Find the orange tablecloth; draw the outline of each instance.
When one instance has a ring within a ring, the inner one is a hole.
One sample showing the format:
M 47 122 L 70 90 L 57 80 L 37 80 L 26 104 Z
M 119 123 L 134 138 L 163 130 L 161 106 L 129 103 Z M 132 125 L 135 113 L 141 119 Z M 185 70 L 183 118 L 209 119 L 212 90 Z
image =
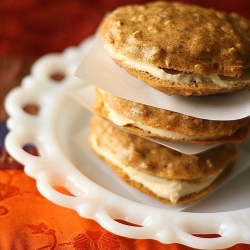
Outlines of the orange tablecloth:
M 167 245 L 151 240 L 138 240 L 121 237 L 108 232 L 94 221 L 80 217 L 75 211 L 55 205 L 40 195 L 37 190 L 35 180 L 24 174 L 23 167 L 8 155 L 3 145 L 0 144 L 0 250 L 19 249 L 119 249 L 156 249 L 191 249 L 178 244 Z M 24 0 L 15 1 L 3 0 L 0 4 L 0 82 L 1 86 L 0 99 L 0 120 L 1 124 L 0 137 L 2 143 L 5 132 L 4 126 L 7 116 L 3 108 L 3 100 L 8 91 L 19 84 L 22 77 L 29 73 L 30 67 L 39 56 L 52 52 L 60 52 L 69 46 L 78 44 L 85 38 L 93 33 L 106 11 L 110 10 L 121 4 L 136 2 L 131 0 L 109 0 L 74 1 L 68 0 L 61 1 L 57 0 L 50 1 Z M 250 4 L 249 0 L 225 1 L 212 0 L 208 1 L 191 0 L 187 1 L 230 11 L 236 11 L 250 18 L 249 8 Z M 250 245 L 238 244 L 229 249 L 250 249 Z M 146 1 L 138 0 L 137 3 Z

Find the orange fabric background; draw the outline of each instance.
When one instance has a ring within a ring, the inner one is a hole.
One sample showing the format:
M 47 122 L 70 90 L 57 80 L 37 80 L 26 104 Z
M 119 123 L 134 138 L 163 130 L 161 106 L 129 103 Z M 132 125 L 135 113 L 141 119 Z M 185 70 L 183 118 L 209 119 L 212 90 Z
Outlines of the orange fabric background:
M 2 147 L 0 151 L 0 250 L 19 249 L 78 249 L 118 249 L 125 250 L 160 249 L 185 250 L 190 248 L 177 244 L 165 245 L 152 240 L 143 240 L 129 239 L 112 234 L 102 228 L 94 221 L 82 218 L 74 211 L 55 205 L 41 196 L 37 191 L 35 181 L 25 174 L 22 166 L 13 160 Z M 49 1 L 43 0 L 1 0 L 0 5 L 0 82 L 1 86 L 0 99 L 0 121 L 3 122 L 8 118 L 3 108 L 3 100 L 8 91 L 19 84 L 22 77 L 29 73 L 30 67 L 39 56 L 52 52 L 60 52 L 69 46 L 78 44 L 85 38 L 93 33 L 106 11 L 111 10 L 121 4 L 146 2 L 142 0 L 89 0 L 66 0 L 62 1 L 58 0 Z M 223 10 L 236 11 L 250 18 L 250 0 L 226 1 L 212 0 L 208 1 L 196 0 L 187 0 L 183 2 L 191 2 L 213 7 Z M 250 249 L 250 245 L 238 244 L 230 249 Z

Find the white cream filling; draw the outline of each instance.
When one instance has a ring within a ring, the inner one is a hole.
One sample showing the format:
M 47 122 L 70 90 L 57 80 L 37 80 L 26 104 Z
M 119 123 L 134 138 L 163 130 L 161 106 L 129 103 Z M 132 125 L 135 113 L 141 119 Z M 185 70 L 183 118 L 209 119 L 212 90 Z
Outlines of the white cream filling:
M 195 136 L 185 135 L 174 132 L 156 128 L 137 122 L 134 121 L 121 115 L 112 109 L 111 108 L 105 101 L 104 104 L 104 105 L 108 112 L 108 117 L 110 121 L 119 126 L 132 125 L 143 130 L 159 136 L 175 140 L 198 140 L 207 139 L 207 137 L 205 136 Z
M 211 175 L 207 177 L 201 178 L 196 182 L 191 182 L 183 180 L 172 179 L 168 179 L 156 176 L 137 170 L 133 168 L 120 163 L 118 159 L 115 158 L 115 155 L 106 150 L 101 149 L 98 145 L 95 137 L 91 136 L 90 140 L 91 140 L 92 145 L 99 155 L 103 156 L 105 158 L 109 159 L 113 164 L 122 169 L 128 176 L 132 180 L 143 185 L 158 196 L 166 199 L 171 201 L 172 203 L 176 203 L 180 198 L 186 196 L 190 194 L 196 193 L 201 191 L 207 187 L 219 176 L 222 171 L 221 169 L 217 174 Z
M 228 87 L 233 85 L 236 83 L 240 83 L 242 84 L 250 82 L 250 70 L 244 73 L 244 75 L 239 78 L 233 77 L 223 77 L 223 79 L 217 74 L 208 75 L 194 74 L 190 74 L 176 71 L 176 73 L 168 73 L 162 69 L 140 61 L 129 58 L 117 50 L 110 44 L 105 44 L 105 48 L 109 53 L 111 57 L 117 60 L 121 61 L 129 67 L 140 71 L 144 71 L 162 80 L 165 80 L 176 83 L 180 83 L 192 84 L 192 82 L 211 82 L 221 87 Z

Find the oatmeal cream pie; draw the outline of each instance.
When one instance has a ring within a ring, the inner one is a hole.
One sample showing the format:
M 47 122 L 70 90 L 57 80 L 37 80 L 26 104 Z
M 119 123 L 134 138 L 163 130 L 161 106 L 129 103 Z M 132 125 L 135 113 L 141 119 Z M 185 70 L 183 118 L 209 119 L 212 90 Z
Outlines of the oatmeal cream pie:
M 224 144 L 195 155 L 186 155 L 131 133 L 125 131 L 98 116 L 93 116 L 91 122 L 91 129 L 89 139 L 90 145 L 94 152 L 110 166 L 118 175 L 122 180 L 139 190 L 167 204 L 177 204 L 189 202 L 193 202 L 202 197 L 208 194 L 218 185 L 224 181 L 227 177 L 237 156 L 237 148 L 236 144 Z
M 206 95 L 231 92 L 242 89 L 250 89 L 250 21 L 234 13 L 227 13 L 197 6 L 173 2 L 152 2 L 144 5 L 128 5 L 119 7 L 104 19 L 101 25 L 100 32 L 105 48 L 116 63 L 124 68 L 132 75 L 140 79 L 154 88 L 166 94 L 197 95 Z
M 178 141 L 189 142 L 199 144 L 231 143 L 237 143 L 242 141 L 249 135 L 250 123 L 249 117 L 238 120 L 224 121 L 207 120 L 186 115 L 179 113 L 150 106 L 123 99 L 98 88 L 95 88 L 95 104 L 93 108 L 95 113 L 123 128 L 142 136 L 147 136 L 170 141 Z

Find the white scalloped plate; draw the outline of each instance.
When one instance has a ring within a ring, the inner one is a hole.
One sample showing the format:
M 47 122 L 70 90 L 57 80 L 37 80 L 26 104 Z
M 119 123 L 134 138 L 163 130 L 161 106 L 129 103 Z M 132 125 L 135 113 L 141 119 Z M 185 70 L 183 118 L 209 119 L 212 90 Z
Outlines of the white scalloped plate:
M 36 179 L 38 189 L 42 195 L 56 204 L 73 209 L 78 212 L 80 216 L 95 220 L 103 227 L 113 233 L 127 237 L 141 239 L 154 239 L 163 243 L 178 243 L 199 249 L 216 249 L 229 247 L 238 243 L 250 243 L 250 196 L 248 191 L 250 174 L 249 170 L 221 188 L 214 194 L 192 206 L 186 208 L 186 212 L 179 212 L 180 208 L 163 205 L 121 182 L 110 169 L 89 150 L 86 135 L 90 114 L 71 98 L 68 93 L 82 85 L 81 81 L 73 76 L 74 71 L 92 40 L 87 40 L 80 47 L 67 49 L 61 54 L 52 54 L 42 57 L 34 64 L 30 75 L 24 78 L 21 86 L 12 90 L 6 98 L 5 106 L 10 117 L 7 124 L 10 131 L 6 138 L 6 147 L 10 154 L 18 161 L 24 164 L 26 173 Z M 39 107 L 38 114 L 32 115 L 24 111 L 23 107 L 33 103 Z M 28 144 L 33 144 L 38 150 L 39 156 L 30 155 L 22 148 Z M 69 196 L 56 191 L 54 187 L 59 185 L 67 189 L 75 196 Z M 56 83 L 50 76 L 59 72 L 63 73 L 65 77 L 60 83 Z M 220 237 L 210 239 L 193 236 L 193 234 L 219 234 Z M 117 222 L 117 218 L 140 226 L 130 226 Z M 244 147 L 249 149 L 249 139 Z

